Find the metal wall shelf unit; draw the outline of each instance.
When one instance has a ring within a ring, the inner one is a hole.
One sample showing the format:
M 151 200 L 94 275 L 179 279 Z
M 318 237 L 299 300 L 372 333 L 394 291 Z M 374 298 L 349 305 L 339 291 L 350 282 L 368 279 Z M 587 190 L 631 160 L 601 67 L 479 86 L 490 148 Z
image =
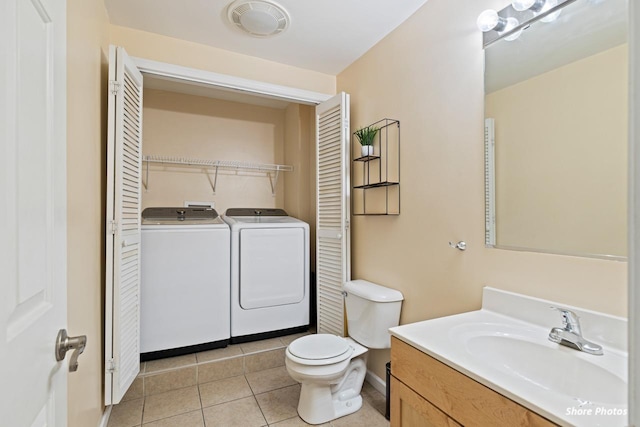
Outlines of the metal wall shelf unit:
M 144 187 L 148 190 L 149 182 L 149 163 L 175 166 L 196 167 L 204 170 L 208 177 L 214 195 L 216 191 L 218 172 L 221 169 L 226 170 L 245 171 L 263 173 L 269 178 L 273 195 L 275 195 L 280 172 L 289 172 L 293 171 L 293 166 L 289 165 L 269 164 L 255 163 L 236 161 L 209 160 L 189 158 L 148 155 L 143 157 L 142 160 L 145 165 L 145 178 Z
M 374 141 L 374 155 L 360 156 L 360 146 L 354 133 L 352 137 L 352 167 L 351 174 L 353 186 L 352 203 L 352 212 L 353 216 L 366 215 L 400 215 L 400 124 L 398 120 L 385 118 L 370 125 L 379 129 Z

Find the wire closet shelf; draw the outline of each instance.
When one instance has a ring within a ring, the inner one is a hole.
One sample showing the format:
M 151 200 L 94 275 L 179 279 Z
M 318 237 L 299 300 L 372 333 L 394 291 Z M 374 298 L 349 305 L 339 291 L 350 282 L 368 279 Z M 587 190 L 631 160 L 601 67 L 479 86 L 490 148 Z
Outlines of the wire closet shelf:
M 217 178 L 219 169 L 241 171 L 260 172 L 265 173 L 269 178 L 273 195 L 275 195 L 278 180 L 280 172 L 290 172 L 294 170 L 292 165 L 287 165 L 256 163 L 237 161 L 215 160 L 149 155 L 141 157 L 146 166 L 145 173 L 145 189 L 148 189 L 149 177 L 149 167 L 150 163 L 179 166 L 197 167 L 208 170 L 212 170 L 214 174 L 212 178 L 207 171 L 214 195 L 216 191 Z

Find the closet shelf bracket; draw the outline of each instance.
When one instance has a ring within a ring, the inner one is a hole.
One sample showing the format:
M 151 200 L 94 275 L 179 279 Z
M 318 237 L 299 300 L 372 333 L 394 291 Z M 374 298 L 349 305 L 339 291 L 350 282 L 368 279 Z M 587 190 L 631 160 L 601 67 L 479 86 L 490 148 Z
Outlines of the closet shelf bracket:
M 206 160 L 200 159 L 146 155 L 142 160 L 145 164 L 145 179 L 143 183 L 145 190 L 148 190 L 149 184 L 149 167 L 150 163 L 163 164 L 172 166 L 199 167 L 206 173 L 214 195 L 216 194 L 218 173 L 219 169 L 265 173 L 269 180 L 273 196 L 275 196 L 280 172 L 289 172 L 293 171 L 293 166 L 289 165 L 269 164 L 254 163 L 235 161 Z M 213 171 L 213 178 L 210 172 Z
M 276 197 L 277 181 L 278 183 L 279 174 L 279 170 L 276 170 L 274 175 L 270 171 L 268 174 L 269 179 L 271 186 L 272 192 L 272 196 Z

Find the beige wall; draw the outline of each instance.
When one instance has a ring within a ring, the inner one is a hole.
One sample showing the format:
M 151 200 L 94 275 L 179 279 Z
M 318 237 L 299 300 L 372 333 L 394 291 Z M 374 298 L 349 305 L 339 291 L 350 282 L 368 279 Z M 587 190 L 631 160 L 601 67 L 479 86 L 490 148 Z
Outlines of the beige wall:
M 481 34 L 474 25 L 478 14 L 487 8 L 501 9 L 509 2 L 493 0 L 430 0 L 413 16 L 338 76 L 337 89 L 351 93 L 352 123 L 369 123 L 388 116 L 401 121 L 401 214 L 397 217 L 353 217 L 352 252 L 352 277 L 365 279 L 398 289 L 405 295 L 400 322 L 406 323 L 480 308 L 482 287 L 487 285 L 619 315 L 626 315 L 626 263 L 573 257 L 488 249 L 484 245 L 483 94 L 483 58 Z M 380 377 L 384 376 L 384 363 L 389 360 L 388 351 L 371 351 L 370 366 Z M 464 252 L 449 248 L 448 241 L 465 240 L 469 248 Z
M 385 116 L 399 119 L 402 124 L 402 214 L 397 217 L 355 217 L 353 223 L 353 278 L 363 278 L 402 290 L 405 295 L 401 323 L 410 322 L 479 308 L 482 286 L 489 285 L 620 315 L 626 315 L 626 263 L 581 258 L 489 249 L 484 248 L 483 161 L 483 93 L 481 36 L 474 26 L 477 15 L 484 9 L 505 7 L 506 1 L 431 0 L 410 19 L 337 77 L 338 89 L 352 93 L 352 123 L 369 123 Z M 122 27 L 110 26 L 101 0 L 69 0 L 68 5 L 68 103 L 68 174 L 69 212 L 68 217 L 69 333 L 89 335 L 89 341 L 78 372 L 69 376 L 69 427 L 97 425 L 102 414 L 102 378 L 103 208 L 105 148 L 105 49 L 108 41 L 124 46 L 131 55 L 333 94 L 337 80 L 333 77 Z M 375 350 L 371 355 L 371 368 L 382 378 L 389 352 Z M 467 252 L 449 249 L 447 241 L 467 240 Z
M 250 79 L 328 94 L 335 94 L 336 77 L 334 76 L 236 53 L 204 45 L 119 26 L 111 25 L 110 43 L 124 47 L 131 56 L 138 57 Z
M 285 110 L 239 103 L 157 90 L 144 90 L 143 130 L 143 154 L 214 160 L 240 161 L 254 163 L 281 164 L 285 162 L 284 144 L 285 132 Z M 143 193 L 143 207 L 154 206 L 183 206 L 184 201 L 214 201 L 219 214 L 231 207 L 283 207 L 285 198 L 283 178 L 278 181 L 276 197 L 272 195 L 270 182 L 265 173 L 219 170 L 214 196 L 208 176 L 202 169 L 191 167 L 170 167 L 163 165 L 150 165 L 148 188 Z M 211 181 L 215 174 L 211 171 Z
M 487 95 L 485 116 L 495 118 L 496 158 L 496 233 L 498 245 L 505 246 L 543 249 L 563 253 L 597 254 L 625 256 L 627 245 L 627 175 L 628 45 L 622 45 L 580 60 Z
M 304 221 L 310 224 L 310 254 L 311 270 L 315 272 L 315 218 L 316 214 L 315 177 L 315 108 L 310 106 L 295 104 L 290 104 L 285 111 L 285 145 L 284 149 L 285 163 L 294 167 L 293 172 L 284 174 L 284 208 L 288 214 Z
M 87 348 L 80 358 L 78 372 L 68 374 L 68 426 L 73 427 L 98 426 L 103 412 L 103 337 L 104 249 L 104 197 L 106 174 L 105 166 L 106 138 L 106 96 L 108 37 L 108 19 L 102 0 L 67 0 L 68 17 L 67 68 L 68 72 L 67 93 L 68 108 L 67 125 L 68 142 L 67 146 L 68 238 L 68 330 L 71 335 L 87 334 Z

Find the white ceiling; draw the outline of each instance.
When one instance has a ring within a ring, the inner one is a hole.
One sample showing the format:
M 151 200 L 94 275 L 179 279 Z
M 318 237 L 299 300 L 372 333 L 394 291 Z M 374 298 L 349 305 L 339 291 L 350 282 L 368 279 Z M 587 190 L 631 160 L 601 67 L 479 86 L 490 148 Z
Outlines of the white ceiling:
M 112 24 L 128 27 L 203 44 L 239 53 L 332 75 L 338 74 L 403 22 L 428 0 L 275 0 L 290 13 L 291 25 L 283 34 L 270 38 L 258 38 L 247 35 L 230 24 L 226 18 L 227 7 L 233 0 L 104 0 Z

